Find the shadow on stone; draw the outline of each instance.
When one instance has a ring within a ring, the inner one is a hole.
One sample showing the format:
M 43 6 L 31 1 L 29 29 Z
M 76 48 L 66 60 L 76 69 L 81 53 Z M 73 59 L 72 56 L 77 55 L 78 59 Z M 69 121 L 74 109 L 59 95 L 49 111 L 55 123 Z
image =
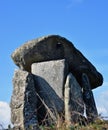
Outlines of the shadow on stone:
M 38 95 L 37 111 L 38 120 L 40 124 L 44 124 L 42 123 L 47 124 L 45 123 L 50 124 L 53 122 L 56 122 L 57 120 L 58 113 L 59 114 L 63 113 L 64 108 L 64 104 L 63 100 L 59 97 L 53 89 L 48 83 L 46 80 L 39 76 L 34 75 L 35 83 L 35 88 Z

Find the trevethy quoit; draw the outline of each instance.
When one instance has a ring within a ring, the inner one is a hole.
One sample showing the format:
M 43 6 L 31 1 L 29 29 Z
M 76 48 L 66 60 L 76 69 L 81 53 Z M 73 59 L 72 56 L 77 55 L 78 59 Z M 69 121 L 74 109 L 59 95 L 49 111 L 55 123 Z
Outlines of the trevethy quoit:
M 39 130 L 39 125 L 48 125 L 57 123 L 58 119 L 62 119 L 64 121 L 69 125 L 73 123 L 80 123 L 82 118 L 89 122 L 93 122 L 97 117 L 98 119 L 98 114 L 95 102 L 93 95 L 92 90 L 102 85 L 103 81 L 103 77 L 86 57 L 77 49 L 75 47 L 72 42 L 71 42 L 65 38 L 58 35 L 49 35 L 47 36 L 41 37 L 27 42 L 13 52 L 11 56 L 14 62 L 19 68 L 15 71 L 13 79 L 13 91 L 10 104 L 11 110 L 11 120 L 13 124 L 13 130 L 26 130 L 32 127 L 33 130 Z M 86 118 L 84 115 L 84 108 L 86 112 Z

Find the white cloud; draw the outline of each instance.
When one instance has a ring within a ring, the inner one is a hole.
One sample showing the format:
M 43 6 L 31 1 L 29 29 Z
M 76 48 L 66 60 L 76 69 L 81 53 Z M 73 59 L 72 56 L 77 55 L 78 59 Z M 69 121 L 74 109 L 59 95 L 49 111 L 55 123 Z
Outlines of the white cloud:
M 107 114 L 107 111 L 105 107 L 103 106 L 98 106 L 97 109 L 98 109 L 98 113 L 103 115 L 104 113 L 104 115 Z
M 98 93 L 95 97 L 96 104 L 98 111 L 98 113 L 102 115 L 104 117 L 108 117 L 108 90 L 104 90 L 104 91 Z
M 10 108 L 8 103 L 1 101 L 0 102 L 0 125 L 1 125 L 5 128 L 7 128 L 10 123 L 11 123 L 10 120 Z
M 108 87 L 108 82 L 104 81 L 106 82 L 103 82 L 103 86 L 104 86 Z M 107 94 L 107 96 L 108 96 L 108 95 Z

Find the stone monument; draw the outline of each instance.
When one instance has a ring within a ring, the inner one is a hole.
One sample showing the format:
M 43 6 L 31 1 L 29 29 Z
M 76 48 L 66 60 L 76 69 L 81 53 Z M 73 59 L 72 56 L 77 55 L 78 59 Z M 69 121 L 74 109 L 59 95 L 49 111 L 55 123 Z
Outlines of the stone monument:
M 62 118 L 68 125 L 75 123 L 79 123 L 84 115 L 84 106 L 86 106 L 86 113 L 87 117 L 86 117 L 89 122 L 94 121 L 98 117 L 98 113 L 96 108 L 95 101 L 93 95 L 92 90 L 102 85 L 103 81 L 103 77 L 102 76 L 87 58 L 85 58 L 83 54 L 77 49 L 75 47 L 72 42 L 63 37 L 56 35 L 49 35 L 43 37 L 32 40 L 25 43 L 14 51 L 11 56 L 14 62 L 19 68 L 19 69 L 15 71 L 13 81 L 13 91 L 10 104 L 11 110 L 11 119 L 15 130 L 26 130 L 32 127 L 33 130 L 38 130 L 40 125 L 46 125 L 57 124 L 58 120 Z M 89 105 L 88 103 L 89 100 Z

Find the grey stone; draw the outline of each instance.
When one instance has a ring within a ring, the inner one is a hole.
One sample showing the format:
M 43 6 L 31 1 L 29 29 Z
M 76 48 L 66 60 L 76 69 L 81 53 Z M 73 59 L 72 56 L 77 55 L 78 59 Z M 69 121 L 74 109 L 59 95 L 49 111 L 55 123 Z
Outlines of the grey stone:
M 36 109 L 37 103 L 37 97 L 34 84 L 33 75 L 25 71 L 20 70 L 16 70 L 14 75 L 13 82 L 13 93 L 11 99 L 10 108 L 11 106 L 11 120 L 14 126 L 14 130 L 15 129 L 19 128 L 23 130 L 27 128 L 28 127 L 30 126 L 28 125 L 36 125 L 38 124 L 37 117 Z
M 62 100 L 63 98 L 63 88 L 66 77 L 68 73 L 68 66 L 65 61 L 64 59 L 60 60 L 57 60 L 45 62 L 33 63 L 31 69 L 32 67 L 32 74 L 36 75 L 42 79 L 43 78 L 51 87 L 57 94 Z M 40 81 L 40 84 L 42 84 L 41 86 L 44 86 Z
M 64 108 L 63 95 L 63 90 L 64 82 L 66 78 L 68 72 L 68 68 L 65 62 L 65 60 L 58 60 L 56 61 L 52 61 L 36 63 L 32 64 L 32 72 L 35 76 L 36 84 L 36 89 L 39 94 L 39 95 L 44 102 L 47 106 L 53 113 L 56 118 L 57 116 L 56 112 L 57 113 L 63 113 Z
M 85 103 L 86 111 L 87 118 L 89 122 L 93 122 L 94 120 L 98 118 L 98 113 L 95 102 L 92 90 L 91 91 L 91 86 L 87 75 L 84 73 L 82 75 L 82 80 L 83 94 L 83 98 Z
M 103 81 L 103 77 L 102 76 L 96 69 L 83 55 L 80 51 L 76 49 L 72 43 L 66 39 L 60 36 L 56 35 L 50 35 L 48 36 L 43 37 L 33 40 L 29 41 L 14 51 L 12 55 L 12 58 L 16 65 L 17 65 L 22 69 L 31 72 L 31 64 L 36 62 L 40 62 L 52 60 L 64 59 L 68 62 L 69 66 L 69 71 L 74 74 L 74 75 L 79 83 L 81 84 L 81 79 L 82 73 L 86 73 L 88 76 L 90 80 L 90 83 L 92 87 L 92 89 L 102 85 Z
M 65 98 L 64 96 L 65 102 L 65 117 L 68 122 L 71 121 L 72 123 L 76 123 L 80 121 L 80 117 L 82 117 L 84 113 L 84 103 L 83 99 L 82 92 L 81 88 L 79 84 L 75 78 L 71 73 L 69 73 L 66 80 L 65 87 Z

